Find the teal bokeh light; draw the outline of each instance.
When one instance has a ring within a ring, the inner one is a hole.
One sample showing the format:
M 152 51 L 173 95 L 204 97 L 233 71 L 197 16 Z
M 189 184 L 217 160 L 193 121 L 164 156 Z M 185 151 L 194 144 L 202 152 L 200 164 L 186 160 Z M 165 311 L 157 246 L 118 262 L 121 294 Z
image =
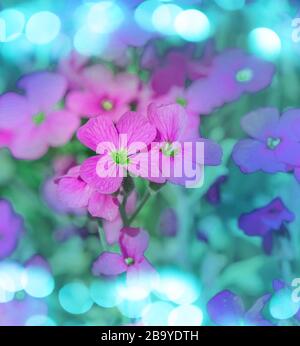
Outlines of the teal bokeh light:
M 160 272 L 160 279 L 156 286 L 155 292 L 161 299 L 165 299 L 178 304 L 190 304 L 194 302 L 199 298 L 201 290 L 200 284 L 197 282 L 191 274 L 180 272 L 173 270 L 164 270 Z
M 25 269 L 22 275 L 22 281 L 24 289 L 26 293 L 33 297 L 39 298 L 43 298 L 49 296 L 53 292 L 55 284 L 54 285 L 54 280 L 50 272 L 43 268 L 34 266 Z
M 203 314 L 202 310 L 198 307 L 194 305 L 183 305 L 173 309 L 170 313 L 168 319 L 168 325 L 171 326 L 198 326 L 202 325 L 203 319 Z
M 104 1 L 94 5 L 91 7 L 87 16 L 87 21 L 89 29 L 93 32 L 98 33 L 110 33 L 116 30 L 122 23 L 124 19 L 124 15 L 121 8 L 118 5 L 111 1 Z
M 25 18 L 24 14 L 20 11 L 15 9 L 7 9 L 0 12 L 0 42 L 9 42 L 14 40 L 19 37 L 22 33 L 24 28 L 25 22 Z
M 107 35 L 103 35 L 91 32 L 87 26 L 82 26 L 76 33 L 74 37 L 73 43 L 76 50 L 83 55 L 88 55 L 86 56 L 92 55 L 92 56 L 96 55 L 100 55 L 104 51 L 108 41 L 108 39 Z
M 26 25 L 26 36 L 28 40 L 34 44 L 42 45 L 47 44 L 54 40 L 60 32 L 61 26 L 61 22 L 59 18 L 54 13 L 47 11 L 42 11 L 34 14 L 30 17 Z
M 106 281 L 97 280 L 93 281 L 90 287 L 90 293 L 91 297 L 96 304 L 102 307 L 107 308 L 111 308 L 116 306 L 122 301 L 122 297 L 118 294 L 118 285 L 117 281 Z
M 136 9 L 134 15 L 135 20 L 139 25 L 142 28 L 147 31 L 155 31 L 152 20 L 152 17 L 156 9 L 161 5 L 160 1 L 156 0 L 149 0 L 142 2 Z
M 279 320 L 284 320 L 288 319 L 292 317 L 297 313 L 300 308 L 300 303 L 293 302 L 292 297 L 292 291 L 287 288 L 280 290 L 273 295 L 270 301 L 269 309 L 272 317 Z
M 209 37 L 211 30 L 210 22 L 205 14 L 198 10 L 194 9 L 186 10 L 178 14 L 175 21 L 175 27 L 177 34 L 187 41 L 196 42 L 204 40 Z
M 249 45 L 252 52 L 266 59 L 270 59 L 271 60 L 277 58 L 281 51 L 281 41 L 278 35 L 272 30 L 268 28 L 260 27 L 262 28 L 257 28 L 253 30 L 249 33 Z
M 168 319 L 169 315 L 173 308 L 173 305 L 169 303 L 160 301 L 157 301 L 146 306 L 142 313 L 142 320 L 144 325 L 149 326 L 167 326 L 168 324 Z
M 91 299 L 89 290 L 87 286 L 81 282 L 73 282 L 67 284 L 60 289 L 59 294 L 59 301 L 64 310 L 72 314 L 83 314 L 87 312 L 92 307 L 93 303 L 92 299 Z
M 175 20 L 178 15 L 182 12 L 182 9 L 178 6 L 174 4 L 163 4 L 155 9 L 152 16 L 152 22 L 155 29 L 159 32 L 166 35 L 172 35 L 176 34 L 175 25 Z
M 245 0 L 215 0 L 216 3 L 222 8 L 226 10 L 233 11 L 235 10 L 239 10 L 243 8 L 245 4 Z

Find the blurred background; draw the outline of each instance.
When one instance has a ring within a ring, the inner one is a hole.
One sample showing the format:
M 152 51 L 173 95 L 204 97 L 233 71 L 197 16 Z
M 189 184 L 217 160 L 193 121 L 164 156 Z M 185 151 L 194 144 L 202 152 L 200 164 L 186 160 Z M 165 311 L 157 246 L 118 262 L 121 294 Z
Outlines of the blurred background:
M 0 325 L 119 325 L 123 324 L 166 325 L 213 325 L 205 305 L 218 292 L 228 289 L 241 297 L 247 310 L 264 294 L 273 294 L 272 282 L 277 278 L 289 282 L 300 274 L 300 225 L 299 220 L 300 186 L 292 174 L 284 173 L 269 174 L 258 172 L 247 175 L 243 174 L 231 159 L 233 145 L 245 135 L 240 127 L 240 118 L 255 108 L 270 106 L 278 107 L 282 111 L 288 107 L 300 107 L 300 31 L 298 38 L 296 17 L 300 8 L 300 1 L 276 0 L 167 0 L 95 1 L 73 0 L 56 1 L 38 0 L 31 1 L 1 0 L 0 5 L 0 94 L 16 90 L 15 84 L 22 75 L 39 70 L 57 71 L 73 53 L 90 63 L 100 62 L 116 71 L 124 71 L 138 75 L 146 84 L 150 79 L 154 66 L 166 64 L 166 56 L 171 49 L 185 54 L 192 50 L 193 60 L 204 62 L 200 74 L 205 73 L 205 60 L 230 48 L 239 48 L 276 66 L 276 72 L 269 87 L 256 93 L 246 94 L 211 111 L 209 116 L 201 116 L 201 134 L 219 143 L 223 150 L 223 161 L 218 167 L 206 167 L 204 187 L 197 189 L 186 189 L 169 184 L 150 200 L 137 217 L 136 224 L 148 230 L 150 241 L 147 257 L 161 275 L 160 284 L 149 291 L 139 288 L 128 290 L 122 277 L 112 280 L 91 275 L 91 264 L 101 251 L 108 248 L 97 220 L 89 217 L 83 212 L 69 210 L 57 202 L 54 180 L 62 169 L 83 156 L 81 143 L 74 140 L 64 146 L 50 150 L 40 159 L 34 161 L 16 160 L 6 148 L 0 149 L 0 198 L 9 201 L 17 218 L 21 218 L 21 235 L 11 255 L 0 257 Z M 277 242 L 270 256 L 261 249 L 261 238 L 247 236 L 239 229 L 237 220 L 241 214 L 266 205 L 278 196 L 297 218 L 289 226 L 290 238 Z M 272 309 L 266 307 L 265 314 L 273 324 L 293 325 L 298 323 L 295 319 L 286 318 L 282 311 L 286 295 L 273 301 Z M 145 190 L 144 181 L 137 180 L 137 192 Z M 0 226 L 6 222 L 4 216 L 0 217 Z

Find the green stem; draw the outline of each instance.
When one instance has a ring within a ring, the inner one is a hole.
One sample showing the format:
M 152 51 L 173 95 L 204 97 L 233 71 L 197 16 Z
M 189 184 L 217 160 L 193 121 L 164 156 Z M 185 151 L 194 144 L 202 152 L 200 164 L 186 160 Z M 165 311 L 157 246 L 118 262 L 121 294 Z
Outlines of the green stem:
M 147 191 L 144 195 L 138 207 L 129 219 L 128 222 L 128 226 L 132 225 L 131 224 L 142 209 L 146 203 L 149 199 L 151 195 L 151 193 L 148 189 Z
M 125 227 L 129 225 L 129 221 L 126 213 L 126 211 L 127 195 L 125 195 L 121 204 L 119 207 L 120 214 L 122 219 L 123 225 Z

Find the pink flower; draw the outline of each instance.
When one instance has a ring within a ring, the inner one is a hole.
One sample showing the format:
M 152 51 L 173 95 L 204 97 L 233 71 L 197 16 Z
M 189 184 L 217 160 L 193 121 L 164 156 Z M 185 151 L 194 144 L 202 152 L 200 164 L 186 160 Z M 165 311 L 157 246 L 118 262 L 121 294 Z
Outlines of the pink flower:
M 103 252 L 94 263 L 92 270 L 95 275 L 101 275 L 114 276 L 126 272 L 128 280 L 132 281 L 145 274 L 152 274 L 155 270 L 145 257 L 144 255 L 149 243 L 149 235 L 145 230 L 138 228 L 122 228 L 119 240 L 121 254 L 112 252 Z
M 189 180 L 194 185 L 201 181 L 203 174 L 203 164 L 216 165 L 220 163 L 222 153 L 220 147 L 215 143 L 209 140 L 202 138 L 187 138 L 185 130 L 187 122 L 187 114 L 184 108 L 178 104 L 173 104 L 158 106 L 152 103 L 149 107 L 148 115 L 150 122 L 156 126 L 158 134 L 158 139 L 160 143 L 153 150 L 159 153 L 161 165 L 160 169 L 163 177 L 167 177 L 167 180 L 176 184 L 185 185 Z M 203 151 L 199 152 L 196 144 L 203 144 Z
M 144 154 L 147 154 L 146 148 L 154 139 L 156 135 L 156 130 L 142 114 L 131 112 L 126 112 L 115 126 L 110 118 L 103 117 L 99 117 L 91 119 L 83 126 L 79 129 L 77 135 L 79 140 L 86 146 L 99 154 L 85 160 L 81 166 L 80 173 L 81 178 L 91 187 L 97 190 L 101 193 L 110 194 L 116 192 L 120 187 L 124 177 L 128 171 L 136 175 L 141 175 L 144 173 L 138 171 L 138 164 L 143 158 Z
M 139 88 L 139 79 L 134 75 L 126 73 L 120 73 L 114 76 L 112 71 L 99 64 L 85 68 L 82 72 L 83 88 L 82 90 L 71 91 L 67 97 L 67 106 L 73 111 L 84 117 L 107 116 L 114 121 L 118 120 L 120 116 L 130 109 L 132 103 L 136 101 Z
M 118 214 L 118 202 L 116 198 L 112 196 L 102 194 L 90 186 L 80 178 L 80 166 L 75 166 L 69 170 L 67 174 L 57 179 L 58 189 L 58 197 L 64 204 L 70 208 L 86 208 L 93 217 L 98 217 L 103 218 L 110 221 L 114 220 Z
M 67 57 L 62 59 L 59 64 L 59 70 L 62 75 L 64 75 L 68 82 L 68 83 L 69 88 L 80 88 L 81 85 L 83 81 L 82 79 L 82 75 L 81 73 L 88 61 L 88 57 L 86 57 L 81 55 L 76 51 L 72 51 Z
M 6 140 L 6 144 L 16 158 L 32 160 L 37 159 L 44 155 L 50 146 L 55 147 L 60 146 L 68 142 L 79 125 L 79 120 L 77 116 L 68 110 L 58 108 L 58 103 L 64 96 L 66 88 L 66 79 L 59 74 L 47 72 L 40 72 L 22 77 L 17 86 L 25 91 L 25 96 L 14 93 L 6 93 L 0 97 L 0 139 L 4 132 Z

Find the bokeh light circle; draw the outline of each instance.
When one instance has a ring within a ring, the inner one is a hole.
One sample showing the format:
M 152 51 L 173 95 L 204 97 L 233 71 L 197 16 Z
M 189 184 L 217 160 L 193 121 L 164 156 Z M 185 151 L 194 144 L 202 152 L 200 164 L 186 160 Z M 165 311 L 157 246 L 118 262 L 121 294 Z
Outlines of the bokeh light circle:
M 124 19 L 124 16 L 122 10 L 118 5 L 111 1 L 104 1 L 94 5 L 91 7 L 87 16 L 87 23 L 89 28 L 92 32 L 99 33 L 110 33 L 116 30 L 120 26 Z
M 116 306 L 121 302 L 123 298 L 118 293 L 118 285 L 117 281 L 106 281 L 97 280 L 93 281 L 90 287 L 90 293 L 91 297 L 96 304 L 102 307 L 107 308 L 111 308 Z
M 55 284 L 54 285 L 54 280 L 50 272 L 43 268 L 35 266 L 33 266 L 25 269 L 22 275 L 22 282 L 24 289 L 26 293 L 33 297 L 40 298 L 47 297 L 53 292 Z
M 145 30 L 150 32 L 155 31 L 155 29 L 153 25 L 152 17 L 156 9 L 161 5 L 160 1 L 156 0 L 149 0 L 142 2 L 135 10 L 134 14 L 134 18 L 138 25 Z
M 34 14 L 30 17 L 26 25 L 26 36 L 28 40 L 34 44 L 42 45 L 47 44 L 54 40 L 60 32 L 61 26 L 61 22 L 59 18 L 54 13 L 47 11 L 42 11 Z
M 297 313 L 300 308 L 300 303 L 293 302 L 292 298 L 292 294 L 291 290 L 287 289 L 282 289 L 275 293 L 272 297 L 270 301 L 269 308 L 271 316 L 276 319 L 283 320 L 288 319 L 292 317 Z
M 278 35 L 271 29 L 262 27 L 263 28 L 257 28 L 253 30 L 249 33 L 249 45 L 252 52 L 262 57 L 267 59 L 271 59 L 275 58 L 280 54 L 281 50 L 281 41 Z
M 84 26 L 79 29 L 76 33 L 74 37 L 73 43 L 75 48 L 80 54 L 88 56 L 101 55 L 101 53 L 105 50 L 107 43 L 107 36 L 91 32 L 87 26 Z
M 175 29 L 179 36 L 188 41 L 195 42 L 201 41 L 206 39 L 210 34 L 211 29 L 209 20 L 205 14 L 198 10 L 194 9 L 186 10 L 178 14 L 175 20 Z
M 176 34 L 175 25 L 175 20 L 178 15 L 182 12 L 182 9 L 178 6 L 174 4 L 163 4 L 156 8 L 152 16 L 152 22 L 155 29 L 161 33 L 167 35 L 172 35 Z
M 203 315 L 202 310 L 198 307 L 194 305 L 183 305 L 173 309 L 170 313 L 168 319 L 168 325 L 171 326 L 199 326 L 202 324 L 203 320 Z
M 19 37 L 22 33 L 25 25 L 25 18 L 24 14 L 20 11 L 15 9 L 7 9 L 0 12 L 0 42 L 9 42 L 14 40 Z
M 62 287 L 59 292 L 59 301 L 64 310 L 72 314 L 82 314 L 87 312 L 93 306 L 93 302 L 90 296 L 89 290 L 87 286 L 81 282 L 71 282 Z
M 168 317 L 173 308 L 173 305 L 169 303 L 160 301 L 157 301 L 146 306 L 142 312 L 142 321 L 144 325 L 149 326 L 167 326 L 168 324 Z

